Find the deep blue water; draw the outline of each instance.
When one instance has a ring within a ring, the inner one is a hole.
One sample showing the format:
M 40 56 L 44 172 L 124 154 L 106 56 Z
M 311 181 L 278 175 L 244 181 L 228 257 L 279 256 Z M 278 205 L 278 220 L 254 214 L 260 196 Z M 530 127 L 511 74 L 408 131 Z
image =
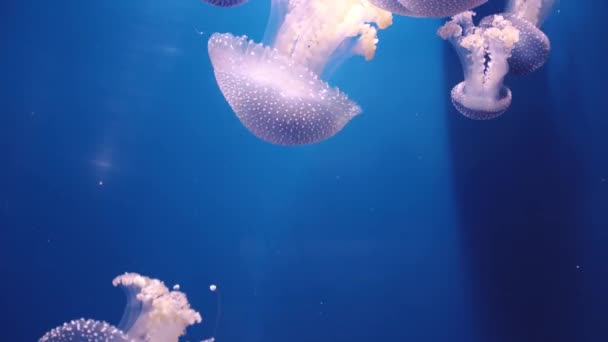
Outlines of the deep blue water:
M 350 59 L 331 79 L 365 110 L 333 138 L 319 144 L 293 148 L 274 146 L 254 138 L 238 121 L 216 86 L 205 45 L 211 32 L 230 32 L 262 39 L 270 1 L 252 0 L 248 5 L 230 10 L 209 7 L 195 0 L 64 1 L 54 2 L 7 0 L 0 5 L 0 298 L 1 341 L 34 341 L 51 328 L 74 318 L 87 317 L 118 323 L 125 303 L 123 293 L 111 285 L 112 277 L 129 270 L 180 284 L 205 321 L 187 332 L 190 342 L 211 336 L 215 322 L 217 297 L 207 287 L 216 282 L 222 294 L 222 314 L 216 341 L 286 341 L 545 342 L 608 342 L 608 124 L 605 19 L 606 1 L 562 1 L 544 28 L 554 47 L 549 62 L 540 72 L 524 78 L 507 77 L 514 96 L 510 110 L 498 120 L 479 122 L 464 118 L 451 107 L 448 91 L 463 78 L 459 62 L 451 47 L 434 34 L 443 21 L 395 17 L 393 26 L 382 32 L 375 60 Z M 492 0 L 479 11 L 486 14 L 499 11 L 504 1 Z

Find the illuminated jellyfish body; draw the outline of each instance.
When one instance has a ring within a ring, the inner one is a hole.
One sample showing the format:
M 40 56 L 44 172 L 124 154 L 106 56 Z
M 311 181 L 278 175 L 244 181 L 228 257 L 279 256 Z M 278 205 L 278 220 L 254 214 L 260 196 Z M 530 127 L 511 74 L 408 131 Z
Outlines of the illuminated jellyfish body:
M 81 319 L 71 321 L 49 331 L 38 341 L 43 342 L 94 342 L 98 341 L 117 342 L 177 342 L 179 337 L 183 335 L 187 327 L 202 321 L 200 314 L 190 308 L 186 295 L 182 292 L 175 290 L 170 291 L 160 280 L 150 278 L 134 273 L 126 273 L 117 277 L 113 281 L 113 286 L 123 286 L 127 295 L 127 304 L 119 326 L 115 327 L 105 322 Z
M 435 17 L 433 18 L 449 17 L 470 9 L 477 7 L 487 2 L 489 0 L 369 0 L 375 5 L 386 10 L 399 15 L 414 17 Z
M 215 6 L 224 7 L 232 7 L 240 5 L 245 3 L 249 0 L 202 0 L 203 2 L 211 4 Z
M 503 85 L 503 80 L 509 70 L 508 59 L 511 55 L 513 47 L 519 40 L 519 31 L 507 20 L 500 16 L 496 16 L 490 27 L 476 27 L 473 23 L 474 12 L 468 11 L 455 16 L 437 31 L 443 39 L 449 40 L 457 51 L 461 61 L 465 80 L 454 87 L 451 93 L 452 102 L 456 109 L 465 116 L 477 120 L 493 119 L 503 114 L 511 104 L 512 96 L 510 89 Z
M 373 5 L 366 0 L 273 0 L 271 17 L 266 32 L 266 45 L 253 42 L 244 37 L 215 33 L 209 39 L 208 50 L 217 83 L 225 98 L 244 126 L 256 136 L 265 141 L 280 145 L 300 145 L 316 143 L 335 135 L 353 118 L 361 112 L 361 108 L 337 88 L 333 88 L 320 78 L 323 74 L 351 55 L 362 55 L 368 60 L 373 58 L 378 40 L 376 26 L 382 29 L 393 23 L 391 14 Z
M 551 48 L 549 39 L 539 28 L 552 10 L 555 0 L 510 0 L 508 4 L 506 13 L 499 14 L 512 23 L 520 32 L 520 39 L 513 49 L 511 58 L 509 60 L 510 72 L 519 75 L 525 75 L 534 72 L 545 64 L 549 56 Z M 481 20 L 480 25 L 486 27 L 490 25 L 493 20 L 494 16 L 489 16 Z

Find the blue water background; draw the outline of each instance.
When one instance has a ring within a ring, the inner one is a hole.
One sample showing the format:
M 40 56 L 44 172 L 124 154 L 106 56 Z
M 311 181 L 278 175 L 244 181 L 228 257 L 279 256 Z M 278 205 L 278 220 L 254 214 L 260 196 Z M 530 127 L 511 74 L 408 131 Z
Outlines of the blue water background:
M 525 78 L 507 78 L 514 95 L 512 108 L 499 120 L 481 123 L 463 118 L 450 106 L 449 91 L 462 77 L 459 61 L 449 45 L 434 35 L 442 21 L 395 17 L 394 26 L 380 33 L 379 51 L 372 62 L 351 58 L 330 79 L 365 109 L 335 137 L 317 145 L 293 148 L 273 146 L 254 138 L 238 121 L 216 86 L 205 44 L 211 32 L 230 32 L 262 39 L 271 1 L 253 0 L 249 5 L 229 10 L 213 8 L 197 1 L 129 0 L 43 2 L 7 0 L 0 5 L 0 166 L 0 324 L 2 341 L 34 341 L 47 330 L 73 318 L 84 317 L 119 322 L 125 296 L 110 284 L 113 276 L 130 270 L 180 284 L 205 322 L 188 330 L 187 340 L 196 341 L 212 335 L 216 317 L 216 297 L 207 286 L 216 282 L 222 293 L 222 315 L 216 341 L 237 342 L 362 341 L 471 342 L 608 342 L 608 113 L 606 109 L 607 51 L 604 17 L 608 7 L 605 1 L 563 1 L 544 27 L 554 46 L 550 61 L 540 72 Z M 504 2 L 493 0 L 480 11 L 486 14 L 499 11 Z

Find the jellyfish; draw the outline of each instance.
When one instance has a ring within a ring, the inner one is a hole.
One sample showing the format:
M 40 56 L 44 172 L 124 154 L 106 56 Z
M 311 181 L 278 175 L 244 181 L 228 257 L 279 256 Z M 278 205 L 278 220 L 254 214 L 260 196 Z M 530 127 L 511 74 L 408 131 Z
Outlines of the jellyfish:
M 512 23 L 520 32 L 520 39 L 513 49 L 511 58 L 509 60 L 510 71 L 514 74 L 519 75 L 525 75 L 534 72 L 545 64 L 550 54 L 551 47 L 549 38 L 540 29 L 553 7 L 555 0 L 510 0 L 507 6 L 506 12 L 499 14 Z M 494 16 L 488 16 L 480 21 L 480 25 L 485 27 L 490 26 L 493 20 Z
M 363 110 L 338 88 L 332 87 L 321 79 L 352 55 L 363 55 L 367 61 L 373 58 L 378 40 L 377 29 L 383 29 L 392 24 L 392 14 L 373 5 L 367 0 L 272 0 L 271 19 L 267 25 L 265 43 L 257 43 L 244 36 L 235 36 L 229 33 L 213 33 L 208 42 L 208 51 L 218 85 L 225 98 L 243 125 L 258 138 L 270 143 L 280 145 L 301 145 L 317 143 L 333 136 Z
M 455 15 L 464 11 L 472 9 L 485 3 L 489 0 L 370 0 L 371 3 L 379 7 L 398 15 L 414 17 L 431 17 L 435 18 L 448 17 Z
M 78 319 L 64 324 L 47 332 L 39 341 L 44 342 L 62 342 L 66 341 L 79 342 L 105 341 L 112 342 L 176 342 L 184 334 L 187 327 L 202 321 L 200 314 L 192 309 L 184 293 L 176 290 L 170 291 L 162 281 L 133 273 L 126 273 L 115 278 L 112 282 L 114 286 L 120 286 L 124 288 L 127 296 L 127 304 L 122 319 L 117 327 L 105 322 L 88 319 Z
M 491 27 L 476 27 L 473 23 L 474 12 L 467 11 L 455 16 L 437 31 L 440 37 L 451 42 L 460 57 L 464 75 L 464 81 L 455 86 L 451 92 L 452 103 L 458 111 L 468 118 L 479 120 L 493 119 L 503 114 L 511 104 L 512 96 L 510 89 L 503 85 L 504 78 L 510 69 L 507 60 L 510 56 L 514 46 L 519 40 L 519 30 L 502 16 L 495 16 Z
M 222 7 L 232 7 L 236 6 L 241 5 L 247 2 L 247 0 L 202 0 L 203 2 L 208 3 L 215 6 Z

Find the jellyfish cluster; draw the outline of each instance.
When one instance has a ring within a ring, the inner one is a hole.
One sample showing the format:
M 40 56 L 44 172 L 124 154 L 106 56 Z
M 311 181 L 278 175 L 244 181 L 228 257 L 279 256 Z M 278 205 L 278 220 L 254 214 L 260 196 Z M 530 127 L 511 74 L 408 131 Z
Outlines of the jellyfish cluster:
M 328 139 L 343 129 L 348 122 L 362 112 L 361 107 L 346 94 L 326 82 L 327 76 L 349 58 L 358 54 L 368 60 L 373 59 L 378 43 L 378 32 L 392 25 L 392 15 L 426 18 L 452 17 L 438 31 L 438 35 L 452 44 L 459 56 L 465 79 L 451 90 L 452 103 L 459 112 L 470 119 L 485 120 L 499 117 L 508 109 L 512 101 L 512 91 L 503 84 L 506 74 L 525 75 L 533 72 L 545 64 L 550 52 L 549 39 L 539 28 L 552 10 L 555 0 L 509 0 L 504 12 L 485 17 L 475 26 L 473 9 L 484 4 L 487 0 L 271 0 L 271 12 L 263 42 L 256 42 L 245 36 L 236 36 L 230 33 L 213 33 L 208 42 L 208 52 L 219 89 L 242 124 L 257 137 L 269 143 L 288 146 L 312 144 Z M 202 0 L 209 4 L 221 7 L 242 6 L 248 0 Z
M 115 278 L 112 284 L 124 288 L 127 298 L 127 304 L 121 320 L 117 327 L 106 322 L 84 318 L 73 320 L 51 330 L 39 339 L 39 342 L 142 342 L 177 342 L 180 336 L 184 335 L 186 328 L 202 321 L 201 315 L 191 308 L 185 293 L 179 291 L 179 286 L 175 286 L 173 290 L 169 290 L 161 280 L 154 279 L 135 273 L 125 273 Z

